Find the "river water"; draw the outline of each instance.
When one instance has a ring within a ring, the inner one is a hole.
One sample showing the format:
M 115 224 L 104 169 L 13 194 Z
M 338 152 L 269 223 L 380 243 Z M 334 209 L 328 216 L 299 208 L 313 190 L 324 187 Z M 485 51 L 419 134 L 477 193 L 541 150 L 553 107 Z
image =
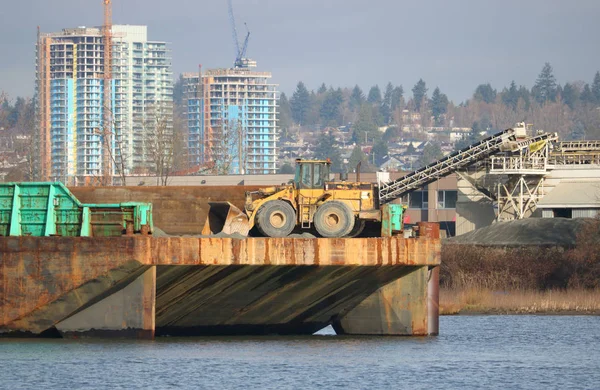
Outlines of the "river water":
M 440 318 L 440 337 L 338 337 L 330 327 L 311 337 L 160 338 L 150 341 L 0 340 L 0 388 L 13 389 L 132 388 L 162 388 L 217 389 L 226 388 L 265 389 L 341 388 L 358 389 L 387 389 L 476 388 L 495 389 L 518 388 L 542 389 L 547 388 L 600 388 L 600 316 L 452 316 Z

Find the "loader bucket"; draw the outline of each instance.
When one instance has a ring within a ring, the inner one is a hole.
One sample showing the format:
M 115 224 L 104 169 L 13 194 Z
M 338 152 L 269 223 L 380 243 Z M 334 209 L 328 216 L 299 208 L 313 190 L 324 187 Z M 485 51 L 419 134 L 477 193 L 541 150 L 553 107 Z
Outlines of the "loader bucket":
M 201 233 L 207 235 L 220 233 L 231 234 L 235 233 L 247 236 L 250 229 L 249 222 L 247 215 L 229 202 L 209 202 L 210 209 L 208 213 L 206 222 Z

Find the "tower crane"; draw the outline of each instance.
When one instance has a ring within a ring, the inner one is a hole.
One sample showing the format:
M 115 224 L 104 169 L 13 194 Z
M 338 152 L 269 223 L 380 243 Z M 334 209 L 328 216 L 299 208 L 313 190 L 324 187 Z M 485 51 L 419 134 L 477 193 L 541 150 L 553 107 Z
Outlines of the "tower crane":
M 244 23 L 246 30 L 246 35 L 242 46 L 240 46 L 239 38 L 237 28 L 233 11 L 233 7 L 232 0 L 228 0 L 228 5 L 229 17 L 232 30 L 232 35 L 236 51 L 236 57 L 234 63 L 234 68 L 245 68 L 256 67 L 256 63 L 253 60 L 246 58 L 246 54 L 250 35 L 250 31 L 249 30 L 246 23 Z

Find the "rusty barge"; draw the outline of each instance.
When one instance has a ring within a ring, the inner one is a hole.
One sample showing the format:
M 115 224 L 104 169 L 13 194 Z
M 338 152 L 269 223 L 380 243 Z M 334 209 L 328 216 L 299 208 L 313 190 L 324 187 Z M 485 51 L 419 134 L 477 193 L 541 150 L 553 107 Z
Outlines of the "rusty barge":
M 77 214 L 60 210 L 65 204 L 67 195 L 51 198 L 48 192 L 27 198 L 22 191 L 20 199 L 38 199 L 77 222 L 88 224 L 88 236 L 69 236 L 64 233 L 68 226 L 51 226 L 54 220 L 47 216 L 31 229 L 45 229 L 45 236 L 3 234 L 0 238 L 0 336 L 61 337 L 118 337 L 149 338 L 165 335 L 265 334 L 310 334 L 331 324 L 338 334 L 395 335 L 429 335 L 438 333 L 437 297 L 440 242 L 435 226 L 422 229 L 423 236 L 417 238 L 387 237 L 359 238 L 237 238 L 199 236 L 202 226 L 196 222 L 206 219 L 207 201 L 222 200 L 219 190 L 234 202 L 242 202 L 244 188 L 180 188 L 172 187 L 114 188 L 73 188 L 71 195 L 80 201 Z M 160 237 L 151 235 L 150 220 L 143 218 L 145 207 L 135 208 L 137 202 L 152 203 L 154 223 L 172 236 Z M 1 208 L 16 199 L 15 193 L 0 197 L 0 221 L 10 227 Z M 19 223 L 26 232 L 23 215 L 35 216 L 35 202 L 27 201 Z M 100 202 L 113 202 L 109 208 L 96 207 Z M 110 236 L 98 236 L 99 232 L 112 232 Z

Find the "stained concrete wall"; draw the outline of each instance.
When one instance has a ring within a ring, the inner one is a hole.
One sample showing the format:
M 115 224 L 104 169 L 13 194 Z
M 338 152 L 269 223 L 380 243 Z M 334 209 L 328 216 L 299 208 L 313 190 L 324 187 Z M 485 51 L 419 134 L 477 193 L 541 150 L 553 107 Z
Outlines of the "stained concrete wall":
M 427 238 L 405 239 L 399 237 L 342 239 L 254 238 L 250 239 L 135 236 L 112 238 L 36 237 L 0 237 L 0 330 L 0 334 L 43 334 L 56 329 L 64 335 L 87 333 L 86 329 L 117 334 L 150 334 L 154 329 L 159 334 L 272 333 L 311 333 L 343 316 L 379 289 L 421 267 L 434 267 L 440 264 L 440 240 Z M 148 317 L 152 310 L 152 293 L 156 290 L 155 313 L 153 318 Z

